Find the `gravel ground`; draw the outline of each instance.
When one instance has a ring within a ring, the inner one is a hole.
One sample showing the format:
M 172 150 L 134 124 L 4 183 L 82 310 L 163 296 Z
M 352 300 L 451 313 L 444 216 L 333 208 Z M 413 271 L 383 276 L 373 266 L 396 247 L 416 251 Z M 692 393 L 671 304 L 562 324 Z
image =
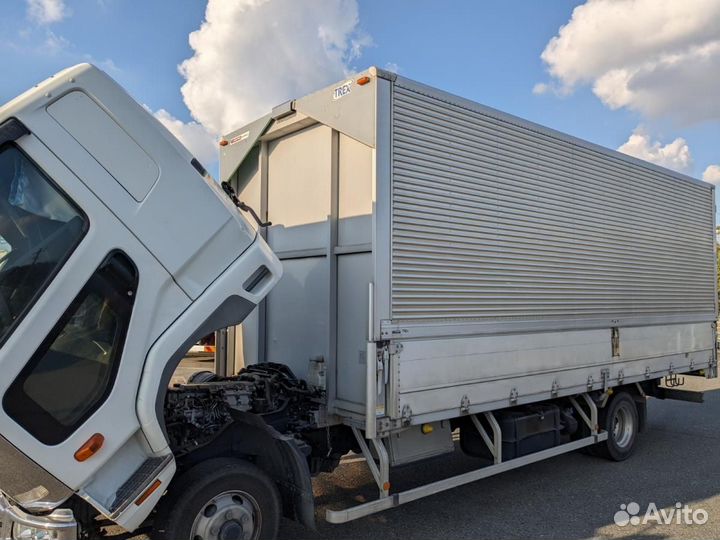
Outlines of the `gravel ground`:
M 343 525 L 331 525 L 323 520 L 326 508 L 339 509 L 376 497 L 376 489 L 363 461 L 357 458 L 347 460 L 332 474 L 324 474 L 315 479 L 317 531 L 310 531 L 288 520 L 282 522 L 280 539 L 399 539 L 533 539 L 542 538 L 567 539 L 720 539 L 720 469 L 717 465 L 717 446 L 720 442 L 720 391 L 720 380 L 692 379 L 684 389 L 708 390 L 704 404 L 649 400 L 647 431 L 641 435 L 634 455 L 628 461 L 616 463 L 578 453 L 567 454 L 489 478 Z M 704 525 L 664 524 L 615 525 L 614 516 L 621 504 L 638 503 L 643 514 L 651 502 L 659 509 L 672 509 L 677 502 L 707 511 L 708 519 Z M 477 464 L 458 450 L 452 455 L 394 470 L 391 479 L 394 489 L 404 489 L 472 469 Z

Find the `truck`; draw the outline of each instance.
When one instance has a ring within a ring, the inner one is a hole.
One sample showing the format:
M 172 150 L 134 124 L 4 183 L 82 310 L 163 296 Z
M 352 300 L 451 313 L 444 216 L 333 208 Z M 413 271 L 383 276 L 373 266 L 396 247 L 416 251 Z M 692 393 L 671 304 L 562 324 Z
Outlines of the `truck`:
M 363 458 L 377 486 L 377 498 L 325 512 L 328 522 L 344 523 L 559 454 L 581 450 L 617 461 L 630 458 L 646 420 L 646 399 L 696 399 L 678 387 L 687 376 L 717 377 L 714 186 L 535 124 L 374 67 L 307 96 L 291 100 L 219 140 L 219 183 L 167 130 L 105 73 L 86 63 L 61 72 L 0 108 L 0 344 L 0 538 L 67 540 L 100 536 L 106 523 L 168 539 L 276 538 L 282 516 L 314 528 L 313 476 L 333 471 L 350 452 Z M 455 452 L 455 437 L 478 466 L 410 489 L 395 489 L 391 482 L 392 470 Z M 168 385 L 173 373 L 192 344 L 217 331 L 215 370 L 197 372 L 184 383 Z

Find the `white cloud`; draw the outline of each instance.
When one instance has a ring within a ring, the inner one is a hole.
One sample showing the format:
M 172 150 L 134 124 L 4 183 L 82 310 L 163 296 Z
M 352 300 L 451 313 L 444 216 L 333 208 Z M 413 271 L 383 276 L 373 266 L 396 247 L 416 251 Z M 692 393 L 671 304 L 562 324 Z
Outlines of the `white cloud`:
M 705 170 L 703 174 L 702 179 L 707 182 L 717 185 L 720 185 L 720 165 L 709 165 Z
M 396 74 L 399 73 L 399 72 L 401 68 L 400 67 L 397 63 L 393 62 L 387 62 L 384 67 L 384 69 L 388 71 Z
M 212 135 L 201 125 L 196 122 L 185 123 L 171 115 L 166 109 L 161 109 L 152 114 L 190 151 L 190 153 L 194 156 L 206 167 L 215 163 L 218 158 L 218 149 L 216 138 Z
M 358 5 L 356 0 L 237 0 L 208 0 L 204 22 L 198 30 L 190 34 L 189 41 L 195 55 L 181 64 L 180 71 L 186 81 L 182 88 L 184 100 L 194 118 L 214 134 L 226 133 L 266 113 L 274 106 L 344 77 L 350 70 L 350 64 L 371 41 L 359 29 Z
M 68 16 L 69 12 L 63 0 L 26 0 L 28 17 L 39 25 L 47 25 L 59 22 Z
M 534 85 L 532 90 L 533 94 L 540 95 L 542 95 L 550 92 L 551 90 L 551 86 L 547 83 L 539 82 Z
M 691 169 L 693 162 L 691 153 L 686 141 L 682 138 L 677 138 L 673 141 L 664 145 L 658 141 L 652 141 L 650 135 L 639 126 L 624 144 L 617 149 L 624 153 L 686 174 Z
M 716 0 L 590 0 L 575 8 L 571 18 L 548 43 L 542 55 L 551 75 L 566 93 L 583 84 L 591 84 L 594 92 L 610 108 L 628 107 L 650 117 L 668 116 L 683 123 L 720 119 L 720 101 L 716 97 L 720 89 L 720 3 Z M 535 92 L 549 88 L 546 83 L 540 83 Z
M 57 35 L 51 31 L 47 30 L 45 41 L 43 43 L 41 48 L 44 53 L 51 55 L 55 55 L 64 50 L 68 48 L 70 44 L 68 40 L 61 36 Z

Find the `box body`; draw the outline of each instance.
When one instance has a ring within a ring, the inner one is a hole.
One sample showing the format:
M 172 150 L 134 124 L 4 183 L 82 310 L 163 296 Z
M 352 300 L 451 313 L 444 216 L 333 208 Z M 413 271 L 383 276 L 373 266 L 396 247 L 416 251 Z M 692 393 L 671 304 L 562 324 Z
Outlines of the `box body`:
M 264 234 L 284 265 L 284 277 L 234 339 L 244 362 L 284 362 L 304 378 L 311 358 L 324 357 L 327 367 L 328 421 L 362 424 L 371 408 L 377 418 L 416 424 L 561 396 L 715 366 L 716 275 L 713 186 L 597 146 L 380 70 L 370 69 L 371 83 L 361 86 L 351 79 L 297 100 L 227 137 L 231 143 L 222 151 L 221 174 L 235 185 L 242 198 L 274 223 Z M 335 92 L 340 85 L 349 85 L 350 92 Z

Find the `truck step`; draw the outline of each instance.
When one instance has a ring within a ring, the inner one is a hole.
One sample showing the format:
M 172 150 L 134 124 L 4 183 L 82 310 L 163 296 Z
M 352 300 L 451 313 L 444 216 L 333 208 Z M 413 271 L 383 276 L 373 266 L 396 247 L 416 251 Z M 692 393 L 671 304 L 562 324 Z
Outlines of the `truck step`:
M 167 463 L 173 457 L 169 456 L 162 456 L 158 457 L 151 457 L 145 460 L 140 466 L 126 482 L 122 484 L 115 494 L 114 500 L 108 509 L 112 515 L 116 515 L 132 500 L 136 497 L 139 493 L 150 481 Z

